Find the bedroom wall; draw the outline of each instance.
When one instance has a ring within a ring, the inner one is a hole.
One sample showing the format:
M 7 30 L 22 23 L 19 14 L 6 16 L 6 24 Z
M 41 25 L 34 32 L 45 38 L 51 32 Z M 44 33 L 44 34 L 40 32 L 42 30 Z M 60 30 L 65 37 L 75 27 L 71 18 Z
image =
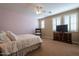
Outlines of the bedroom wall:
M 11 8 L 7 7 L 9 8 L 5 7 L 6 8 L 0 7 L 0 31 L 11 31 L 17 34 L 24 34 L 28 33 L 26 34 L 33 33 L 34 33 L 35 28 L 39 27 L 38 26 L 38 20 L 35 18 L 27 14 L 28 13 L 19 9 L 18 8 L 13 10 L 12 8 L 11 10 L 12 6 Z

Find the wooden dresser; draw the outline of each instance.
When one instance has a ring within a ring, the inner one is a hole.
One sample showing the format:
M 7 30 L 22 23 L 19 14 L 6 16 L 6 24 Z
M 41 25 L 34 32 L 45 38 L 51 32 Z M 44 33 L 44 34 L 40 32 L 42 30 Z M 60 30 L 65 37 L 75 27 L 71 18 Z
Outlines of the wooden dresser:
M 72 41 L 72 37 L 71 33 L 67 32 L 54 32 L 54 40 L 60 41 L 68 43 L 70 43 L 71 45 Z

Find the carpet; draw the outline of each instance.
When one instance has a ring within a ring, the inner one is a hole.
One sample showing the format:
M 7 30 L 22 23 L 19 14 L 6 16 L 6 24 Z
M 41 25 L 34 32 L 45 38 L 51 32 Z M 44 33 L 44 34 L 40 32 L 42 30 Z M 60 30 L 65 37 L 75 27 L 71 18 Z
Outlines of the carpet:
M 79 56 L 79 45 L 72 44 L 64 43 L 59 41 L 55 41 L 50 39 L 43 39 L 43 44 L 42 42 L 41 48 L 37 49 L 38 50 L 32 51 L 32 52 L 27 55 L 29 56 Z

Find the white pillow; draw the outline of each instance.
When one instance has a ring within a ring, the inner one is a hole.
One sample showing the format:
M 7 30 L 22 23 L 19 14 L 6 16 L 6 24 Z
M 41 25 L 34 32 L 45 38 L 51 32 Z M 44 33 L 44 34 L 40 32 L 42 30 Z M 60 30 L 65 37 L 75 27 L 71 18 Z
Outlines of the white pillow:
M 13 33 L 11 31 L 7 31 L 6 33 L 8 37 L 9 37 L 11 41 L 16 41 L 17 40 L 17 36 Z
M 6 42 L 11 41 L 8 37 L 5 32 L 1 32 L 0 35 L 0 42 Z

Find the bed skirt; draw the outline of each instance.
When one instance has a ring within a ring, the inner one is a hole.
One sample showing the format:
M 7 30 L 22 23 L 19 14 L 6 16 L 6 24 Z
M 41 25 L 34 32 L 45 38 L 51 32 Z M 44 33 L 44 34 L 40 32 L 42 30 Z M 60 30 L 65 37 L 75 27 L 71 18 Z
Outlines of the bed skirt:
M 29 47 L 22 49 L 14 53 L 9 54 L 11 55 L 0 54 L 0 56 L 27 56 L 28 54 L 29 53 L 30 53 L 35 50 L 41 47 L 41 43 L 40 43 L 33 45 Z M 1 53 L 1 52 L 0 51 L 0 53 Z

